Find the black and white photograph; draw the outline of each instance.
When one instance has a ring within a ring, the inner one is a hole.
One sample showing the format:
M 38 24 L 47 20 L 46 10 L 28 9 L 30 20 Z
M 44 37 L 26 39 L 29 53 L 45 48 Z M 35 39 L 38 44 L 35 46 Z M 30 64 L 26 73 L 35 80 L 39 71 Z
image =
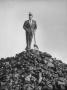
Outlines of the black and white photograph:
M 67 90 L 67 0 L 0 0 L 0 90 Z

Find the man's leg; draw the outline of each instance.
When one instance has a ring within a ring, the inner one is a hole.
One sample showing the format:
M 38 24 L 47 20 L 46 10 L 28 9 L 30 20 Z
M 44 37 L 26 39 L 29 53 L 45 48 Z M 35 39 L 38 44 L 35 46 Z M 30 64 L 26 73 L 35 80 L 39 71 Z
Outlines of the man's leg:
M 29 34 L 30 33 L 26 32 L 26 50 L 28 50 L 29 46 Z
M 31 45 L 33 36 L 31 33 L 29 36 L 29 47 L 31 50 Z

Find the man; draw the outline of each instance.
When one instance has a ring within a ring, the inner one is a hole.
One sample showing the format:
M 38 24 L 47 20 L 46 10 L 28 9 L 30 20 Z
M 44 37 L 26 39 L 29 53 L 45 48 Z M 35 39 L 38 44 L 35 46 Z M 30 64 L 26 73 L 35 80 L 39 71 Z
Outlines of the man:
M 32 19 L 33 17 L 32 13 L 30 11 L 29 13 L 29 20 L 26 20 L 24 23 L 23 27 L 26 33 L 26 45 L 27 43 L 26 50 L 32 49 L 31 48 L 31 44 L 33 36 L 37 28 L 37 26 L 36 21 Z

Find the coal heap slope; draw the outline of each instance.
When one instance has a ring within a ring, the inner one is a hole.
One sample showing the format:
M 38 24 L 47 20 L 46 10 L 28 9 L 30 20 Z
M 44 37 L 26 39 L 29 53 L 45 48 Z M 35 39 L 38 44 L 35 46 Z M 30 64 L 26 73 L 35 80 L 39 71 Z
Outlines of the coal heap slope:
M 0 90 L 67 90 L 67 64 L 64 63 L 60 60 L 56 60 L 56 58 L 51 58 L 53 57 L 49 54 L 48 53 L 35 50 L 32 49 L 28 51 L 24 51 L 18 54 L 17 53 L 15 57 L 8 57 L 4 59 L 3 57 L 0 61 Z

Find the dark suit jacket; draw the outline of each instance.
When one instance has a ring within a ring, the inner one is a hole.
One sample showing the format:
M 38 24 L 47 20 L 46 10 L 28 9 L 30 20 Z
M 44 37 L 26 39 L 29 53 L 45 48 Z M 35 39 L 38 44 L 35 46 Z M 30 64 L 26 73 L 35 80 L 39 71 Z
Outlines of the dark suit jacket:
M 31 30 L 31 27 L 34 31 L 35 30 L 37 29 L 37 25 L 35 20 L 32 20 L 32 25 L 29 24 L 29 20 L 26 20 L 24 23 L 23 27 L 26 31 L 26 29 Z

